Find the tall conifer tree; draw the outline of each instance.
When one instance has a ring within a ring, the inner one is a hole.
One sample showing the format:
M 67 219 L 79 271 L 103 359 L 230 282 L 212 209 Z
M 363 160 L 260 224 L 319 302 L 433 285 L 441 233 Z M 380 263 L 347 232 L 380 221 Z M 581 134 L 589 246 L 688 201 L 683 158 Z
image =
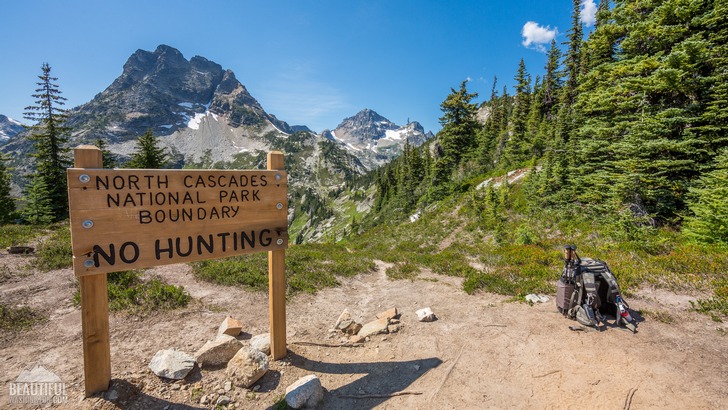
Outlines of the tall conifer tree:
M 25 108 L 24 117 L 34 123 L 29 138 L 33 143 L 35 151 L 32 156 L 36 158 L 36 172 L 32 175 L 33 179 L 40 178 L 46 187 L 46 191 L 38 194 L 45 196 L 50 204 L 54 220 L 61 220 L 68 216 L 68 205 L 66 185 L 66 169 L 72 164 L 68 155 L 69 150 L 67 146 L 69 130 L 64 124 L 67 116 L 66 111 L 62 107 L 65 103 L 65 98 L 61 96 L 61 91 L 55 83 L 58 79 L 51 75 L 51 67 L 46 62 L 42 66 L 42 74 L 37 77 L 40 79 L 36 93 L 32 95 L 36 100 L 34 105 Z

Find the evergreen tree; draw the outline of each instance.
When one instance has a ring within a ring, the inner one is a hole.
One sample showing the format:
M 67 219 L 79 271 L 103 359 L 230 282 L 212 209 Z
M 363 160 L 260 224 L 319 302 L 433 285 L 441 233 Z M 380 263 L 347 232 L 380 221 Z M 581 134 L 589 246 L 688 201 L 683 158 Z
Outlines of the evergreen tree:
M 66 175 L 66 169 L 72 164 L 68 155 L 69 150 L 67 146 L 69 130 L 64 124 L 66 120 L 66 110 L 61 108 L 65 103 L 65 98 L 61 96 L 61 92 L 55 82 L 57 78 L 51 76 L 51 68 L 46 62 L 42 66 L 42 74 L 37 77 L 41 80 L 37 83 L 39 87 L 33 95 L 36 104 L 25 108 L 24 118 L 34 123 L 29 138 L 33 143 L 35 151 L 31 156 L 36 158 L 35 168 L 36 172 L 32 176 L 32 180 L 41 179 L 47 190 L 39 193 L 47 198 L 50 204 L 54 221 L 68 217 L 68 203 Z
M 101 150 L 103 163 L 103 168 L 110 169 L 116 168 L 118 166 L 118 162 L 115 154 L 107 149 L 107 145 L 105 140 L 98 138 L 94 144 Z
M 549 49 L 543 82 L 542 108 L 544 116 L 549 119 L 555 118 L 556 114 L 555 106 L 557 105 L 559 93 L 563 84 L 563 74 L 560 68 L 561 51 L 557 46 L 556 41 L 552 40 L 551 45 Z
M 52 202 L 47 193 L 49 188 L 46 184 L 44 178 L 33 178 L 25 190 L 25 197 L 26 205 L 22 212 L 23 220 L 27 223 L 34 225 L 45 225 L 51 223 L 54 219 Z
M 710 94 L 709 83 L 715 71 L 710 58 L 712 47 L 702 22 L 713 7 L 704 2 L 692 2 L 688 4 L 676 0 L 663 2 L 618 2 L 611 14 L 625 35 L 619 39 L 616 58 L 595 67 L 583 78 L 576 107 L 585 116 L 579 128 L 578 170 L 582 201 L 595 204 L 609 203 L 620 209 L 628 208 L 637 216 L 648 214 L 666 222 L 677 222 L 677 216 L 685 207 L 684 199 L 687 189 L 699 174 L 700 170 L 711 162 L 711 141 L 704 131 L 705 113 Z
M 716 169 L 702 176 L 695 188 L 689 189 L 693 197 L 688 206 L 694 215 L 687 218 L 684 225 L 684 234 L 700 243 L 720 243 L 728 246 L 728 149 L 724 149 L 716 158 Z
M 14 200 L 11 196 L 11 178 L 9 170 L 4 163 L 10 159 L 0 153 L 0 224 L 4 224 L 11 223 L 15 218 L 15 204 Z
M 143 136 L 139 137 L 136 143 L 135 151 L 132 155 L 131 160 L 125 165 L 130 168 L 149 169 L 160 169 L 166 167 L 169 162 L 169 156 L 164 148 L 158 147 L 158 137 L 154 136 L 151 130 L 148 130 Z
M 463 81 L 458 91 L 452 88 L 450 93 L 440 107 L 444 114 L 439 120 L 443 128 L 438 134 L 439 143 L 442 149 L 442 155 L 434 164 L 433 186 L 442 187 L 449 182 L 452 173 L 460 163 L 464 156 L 476 146 L 476 135 L 479 125 L 476 119 L 477 105 L 471 102 L 473 98 L 477 97 L 477 93 L 468 93 L 466 86 L 467 81 Z
M 511 117 L 509 137 L 506 143 L 504 162 L 504 166 L 509 167 L 514 166 L 529 158 L 529 139 L 527 135 L 527 130 L 528 116 L 530 105 L 531 83 L 530 76 L 526 69 L 524 60 L 520 59 L 519 66 L 515 78 L 516 84 L 512 115 Z
M 580 10 L 581 0 L 573 0 L 572 17 L 572 24 L 568 34 L 568 50 L 564 64 L 567 70 L 567 77 L 566 90 L 563 96 L 567 104 L 572 104 L 576 95 L 576 91 L 578 84 L 578 80 L 581 67 L 583 35 L 583 31 L 580 14 Z

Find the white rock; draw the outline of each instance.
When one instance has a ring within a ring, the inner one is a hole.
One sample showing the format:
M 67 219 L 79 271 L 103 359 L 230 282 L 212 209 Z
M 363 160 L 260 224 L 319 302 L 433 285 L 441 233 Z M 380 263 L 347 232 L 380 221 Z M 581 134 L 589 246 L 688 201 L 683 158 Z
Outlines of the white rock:
M 218 366 L 225 365 L 243 346 L 241 342 L 234 337 L 226 334 L 221 334 L 215 341 L 209 341 L 198 350 L 195 354 L 196 360 L 201 368 L 213 366 Z
M 420 322 L 431 322 L 435 320 L 436 318 L 435 314 L 433 313 L 429 307 L 427 307 L 416 311 L 416 313 Z
M 262 352 L 267 355 L 271 354 L 270 353 L 270 333 L 266 333 L 254 336 L 250 339 L 250 347 L 258 350 Z
M 529 294 L 524 298 L 528 301 L 532 303 L 545 303 L 549 301 L 550 299 L 547 295 L 539 294 Z
M 314 408 L 323 398 L 323 388 L 318 377 L 314 375 L 308 375 L 298 380 L 286 388 L 285 400 L 288 405 L 289 406 L 295 409 L 308 408 Z
M 222 395 L 221 396 L 217 398 L 216 405 L 223 406 L 228 404 L 232 401 L 228 396 Z
M 228 363 L 226 371 L 228 377 L 233 384 L 239 386 L 246 388 L 250 387 L 266 373 L 269 367 L 269 363 L 267 355 L 256 349 L 250 348 L 244 348 L 239 350 L 236 354 Z
M 177 380 L 183 379 L 194 367 L 195 363 L 195 359 L 191 356 L 175 349 L 168 349 L 166 350 L 161 350 L 156 353 L 149 364 L 150 370 L 160 377 Z

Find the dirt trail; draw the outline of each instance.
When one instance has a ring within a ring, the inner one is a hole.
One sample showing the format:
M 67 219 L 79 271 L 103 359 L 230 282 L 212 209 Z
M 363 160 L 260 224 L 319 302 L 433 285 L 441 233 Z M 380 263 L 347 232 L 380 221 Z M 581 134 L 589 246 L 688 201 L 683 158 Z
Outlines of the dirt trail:
M 297 295 L 287 304 L 289 355 L 285 361 L 274 362 L 255 393 L 236 388 L 229 393 L 240 409 L 266 409 L 282 397 L 286 387 L 303 375 L 315 373 L 327 390 L 323 409 L 358 409 L 595 408 L 623 408 L 629 391 L 635 388 L 631 408 L 728 408 L 728 347 L 727 326 L 688 310 L 687 296 L 661 291 L 645 291 L 630 300 L 631 308 L 670 313 L 676 321 L 670 324 L 644 319 L 636 335 L 616 328 L 589 333 L 571 331 L 567 326 L 575 324 L 557 313 L 552 302 L 536 305 L 509 302 L 507 297 L 484 293 L 470 296 L 462 291 L 459 280 L 428 273 L 416 281 L 390 281 L 385 275 L 386 264 L 378 262 L 376 271 L 340 281 L 343 285 L 311 295 Z M 192 353 L 214 335 L 218 325 L 228 313 L 244 322 L 244 338 L 268 331 L 268 295 L 196 281 L 186 265 L 171 265 L 150 270 L 172 283 L 184 285 L 196 300 L 185 309 L 139 318 L 113 314 L 111 318 L 112 389 L 119 396 L 114 402 L 98 396 L 82 400 L 82 365 L 80 312 L 69 303 L 74 290 L 70 269 L 12 279 L 0 284 L 2 303 L 31 305 L 50 313 L 49 322 L 4 342 L 0 348 L 0 408 L 7 407 L 7 383 L 13 381 L 23 369 L 37 362 L 59 376 L 67 385 L 69 401 L 60 408 L 207 408 L 199 404 L 199 395 L 210 393 L 225 382 L 224 370 L 195 371 L 182 383 L 170 383 L 155 377 L 146 366 L 156 350 L 174 347 Z M 399 333 L 375 336 L 359 348 L 300 346 L 294 342 L 339 343 L 328 330 L 345 307 L 362 323 L 373 319 L 375 314 L 394 305 L 399 309 L 404 327 Z M 415 310 L 429 306 L 439 319 L 430 323 L 418 323 Z M 387 398 L 349 398 L 341 397 L 382 395 L 401 391 L 421 393 Z M 0 265 L 14 266 L 20 259 L 0 254 Z

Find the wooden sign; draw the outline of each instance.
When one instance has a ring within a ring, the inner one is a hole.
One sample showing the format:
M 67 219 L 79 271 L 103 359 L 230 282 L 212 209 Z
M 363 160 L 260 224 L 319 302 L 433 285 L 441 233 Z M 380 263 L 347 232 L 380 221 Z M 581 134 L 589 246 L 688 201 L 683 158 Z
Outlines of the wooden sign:
M 288 213 L 287 192 L 287 175 L 285 171 L 275 170 L 224 171 L 216 170 L 151 170 L 71 168 L 67 170 L 70 217 L 75 273 L 79 276 L 231 256 L 255 252 L 280 250 L 288 247 L 287 222 Z
M 67 171 L 75 274 L 79 276 L 84 364 L 85 396 L 107 390 L 111 380 L 110 339 L 106 273 L 115 271 L 264 251 L 269 253 L 269 299 L 271 355 L 275 361 L 286 357 L 285 268 L 285 249 L 287 245 L 287 176 L 284 170 L 284 154 L 276 151 L 268 153 L 268 171 L 145 170 L 103 170 L 101 150 L 92 146 L 79 146 L 74 151 L 74 168 Z

